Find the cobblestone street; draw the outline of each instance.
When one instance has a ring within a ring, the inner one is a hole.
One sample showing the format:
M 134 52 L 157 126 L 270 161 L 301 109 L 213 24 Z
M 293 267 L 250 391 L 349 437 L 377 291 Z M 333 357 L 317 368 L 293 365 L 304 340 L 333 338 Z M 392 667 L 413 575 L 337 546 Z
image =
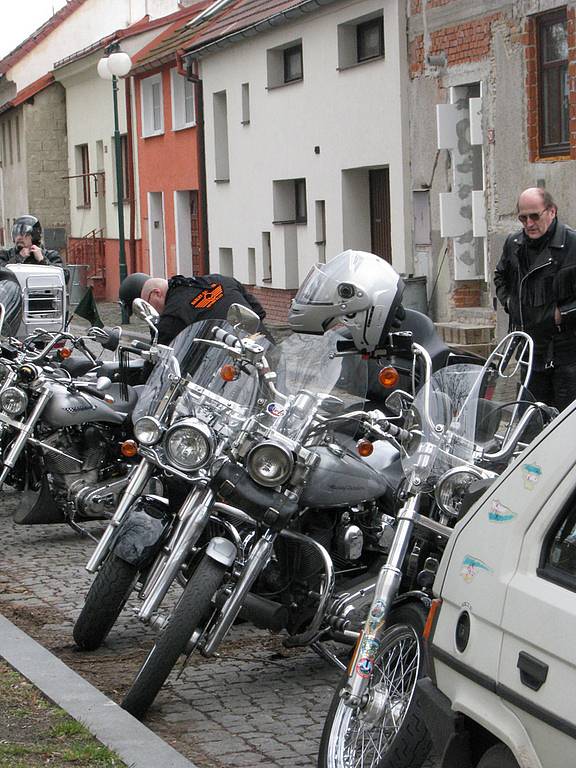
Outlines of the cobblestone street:
M 247 625 L 234 628 L 218 659 L 193 658 L 180 678 L 175 670 L 144 721 L 149 727 L 202 768 L 218 768 L 226 766 L 315 766 L 321 730 L 338 672 L 310 650 L 285 650 L 278 638 Z M 65 525 L 16 527 L 9 516 L 17 507 L 18 495 L 4 490 L 0 511 L 0 533 L 3 544 L 3 555 L 0 567 L 0 611 L 114 700 L 120 701 L 152 642 L 152 632 L 135 619 L 133 607 L 127 606 L 105 645 L 95 653 L 81 654 L 73 648 L 72 627 L 92 578 L 83 568 L 94 546 L 88 538 L 81 538 Z M 97 536 L 103 528 L 94 522 L 90 531 Z

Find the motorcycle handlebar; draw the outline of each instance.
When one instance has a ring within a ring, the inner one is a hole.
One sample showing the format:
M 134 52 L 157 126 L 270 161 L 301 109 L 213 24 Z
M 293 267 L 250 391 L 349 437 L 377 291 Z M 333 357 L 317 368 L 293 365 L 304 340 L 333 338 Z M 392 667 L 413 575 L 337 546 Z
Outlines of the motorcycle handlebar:
M 237 336 L 220 328 L 214 327 L 213 332 L 214 338 L 230 347 L 240 347 L 240 341 Z

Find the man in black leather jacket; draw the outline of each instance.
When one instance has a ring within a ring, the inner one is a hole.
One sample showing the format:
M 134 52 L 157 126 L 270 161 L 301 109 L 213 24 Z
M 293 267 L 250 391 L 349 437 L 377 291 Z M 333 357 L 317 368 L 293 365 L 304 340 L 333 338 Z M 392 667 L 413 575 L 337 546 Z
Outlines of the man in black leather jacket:
M 42 242 L 42 230 L 40 222 L 36 217 L 29 215 L 24 215 L 15 220 L 12 230 L 12 238 L 14 245 L 10 248 L 0 250 L 0 267 L 9 264 L 40 264 L 64 267 L 62 259 L 58 251 L 46 249 Z
M 219 274 L 210 274 L 205 276 L 185 277 L 177 275 L 168 280 L 161 278 L 151 278 L 145 282 L 141 290 L 140 297 L 151 304 L 160 314 L 158 326 L 158 343 L 169 344 L 176 335 L 190 324 L 207 319 L 224 319 L 231 304 L 239 303 L 255 311 L 263 322 L 266 311 L 253 295 L 236 279 Z M 264 326 L 261 321 L 262 330 L 267 333 Z
M 510 317 L 510 330 L 523 330 L 533 338 L 535 350 L 534 367 L 529 388 L 536 400 L 545 402 L 562 410 L 576 397 L 576 231 L 559 222 L 557 218 L 557 207 L 549 193 L 541 188 L 529 188 L 520 195 L 517 206 L 518 217 L 523 226 L 522 230 L 512 234 L 506 240 L 501 257 L 495 269 L 495 283 L 497 296 Z

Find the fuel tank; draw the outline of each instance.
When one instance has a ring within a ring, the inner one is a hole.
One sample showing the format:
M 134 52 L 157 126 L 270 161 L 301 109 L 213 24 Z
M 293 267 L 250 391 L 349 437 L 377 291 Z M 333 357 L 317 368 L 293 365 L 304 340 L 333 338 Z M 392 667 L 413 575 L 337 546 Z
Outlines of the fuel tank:
M 42 415 L 42 419 L 53 427 L 61 427 L 82 424 L 88 422 L 104 422 L 116 424 L 122 424 L 126 417 L 125 413 L 117 412 L 103 401 L 86 393 L 70 393 L 65 387 L 58 384 L 53 384 L 53 394 L 46 406 Z
M 313 451 L 320 456 L 320 461 L 311 474 L 307 485 L 300 498 L 300 505 L 314 507 L 328 507 L 349 506 L 384 495 L 390 486 L 385 471 L 386 462 L 392 464 L 399 454 L 393 447 L 387 446 L 390 450 L 386 461 L 382 457 L 376 469 L 356 454 L 339 444 L 315 447 Z

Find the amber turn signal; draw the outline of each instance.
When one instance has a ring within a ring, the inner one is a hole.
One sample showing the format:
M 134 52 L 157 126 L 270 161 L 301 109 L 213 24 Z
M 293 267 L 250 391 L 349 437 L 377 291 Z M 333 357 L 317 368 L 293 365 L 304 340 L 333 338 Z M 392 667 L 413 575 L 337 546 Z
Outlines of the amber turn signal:
M 381 385 L 385 388 L 390 388 L 394 386 L 398 383 L 400 377 L 398 371 L 393 367 L 388 366 L 380 370 L 378 374 L 378 380 Z
M 72 350 L 67 347 L 63 347 L 58 350 L 57 354 L 59 358 L 63 360 L 68 358 L 72 355 Z
M 120 449 L 123 456 L 127 458 L 131 458 L 137 455 L 138 449 L 137 443 L 133 440 L 125 440 L 121 445 Z
M 437 598 L 432 601 L 430 606 L 428 615 L 423 632 L 423 638 L 428 641 L 430 640 L 430 636 L 436 620 L 442 601 L 440 598 Z
M 223 380 L 227 382 L 233 381 L 237 379 L 239 374 L 235 366 L 231 364 L 224 364 L 220 370 L 220 375 Z
M 366 439 L 361 439 L 356 443 L 356 448 L 359 455 L 363 457 L 367 457 L 371 455 L 374 451 L 374 447 L 372 442 Z

